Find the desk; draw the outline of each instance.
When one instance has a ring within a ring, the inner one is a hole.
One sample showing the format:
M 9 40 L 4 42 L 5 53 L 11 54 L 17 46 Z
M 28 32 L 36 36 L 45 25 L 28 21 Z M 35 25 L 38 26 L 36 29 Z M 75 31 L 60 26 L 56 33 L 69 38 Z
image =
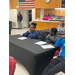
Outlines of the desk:
M 54 27 L 56 27 L 57 28 L 60 23 L 60 21 L 51 21 L 39 20 L 35 20 L 32 22 L 37 23 L 36 28 L 36 30 L 39 30 L 50 29 Z M 65 26 L 65 23 L 64 24 Z
M 45 68 L 50 62 L 50 61 L 52 58 L 57 48 L 45 49 L 44 49 L 38 45 L 37 45 L 34 43 L 39 41 L 38 40 L 32 39 L 20 40 L 16 38 L 18 38 L 22 36 L 20 35 L 13 35 L 15 36 L 10 36 L 9 39 L 9 55 L 12 56 L 23 64 L 26 68 L 30 74 L 31 75 L 41 75 L 41 74 Z

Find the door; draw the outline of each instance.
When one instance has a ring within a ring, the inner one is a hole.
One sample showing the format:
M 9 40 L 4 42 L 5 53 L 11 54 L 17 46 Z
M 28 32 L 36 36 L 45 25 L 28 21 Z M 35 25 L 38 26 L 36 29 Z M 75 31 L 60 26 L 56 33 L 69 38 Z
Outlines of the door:
M 60 10 L 55 10 L 55 16 L 60 16 Z
M 40 18 L 40 12 L 41 10 L 40 9 L 36 9 L 35 12 L 35 18 Z

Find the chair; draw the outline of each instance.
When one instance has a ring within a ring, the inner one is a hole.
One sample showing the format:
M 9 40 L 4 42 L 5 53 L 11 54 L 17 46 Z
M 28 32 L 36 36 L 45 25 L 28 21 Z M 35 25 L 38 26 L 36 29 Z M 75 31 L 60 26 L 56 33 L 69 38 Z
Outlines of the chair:
M 57 50 L 54 55 L 55 56 L 59 55 L 61 53 Z
M 15 70 L 16 61 L 10 56 L 9 57 L 9 75 L 13 75 Z
M 54 56 L 55 56 L 59 55 L 61 47 L 62 46 L 58 47 L 58 48 L 55 53 Z
M 62 35 L 59 35 L 60 38 Z M 64 36 L 63 40 L 65 38 Z

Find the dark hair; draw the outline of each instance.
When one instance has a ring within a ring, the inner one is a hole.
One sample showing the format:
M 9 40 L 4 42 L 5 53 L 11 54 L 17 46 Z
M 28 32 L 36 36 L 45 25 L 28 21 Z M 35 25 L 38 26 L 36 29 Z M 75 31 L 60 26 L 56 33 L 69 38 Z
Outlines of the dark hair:
M 22 13 L 20 11 L 17 12 Z
M 31 27 L 36 28 L 36 26 L 37 24 L 32 22 L 31 25 Z
M 64 21 L 62 24 L 63 28 L 64 26 Z
M 57 28 L 53 28 L 50 30 L 56 34 L 57 32 Z

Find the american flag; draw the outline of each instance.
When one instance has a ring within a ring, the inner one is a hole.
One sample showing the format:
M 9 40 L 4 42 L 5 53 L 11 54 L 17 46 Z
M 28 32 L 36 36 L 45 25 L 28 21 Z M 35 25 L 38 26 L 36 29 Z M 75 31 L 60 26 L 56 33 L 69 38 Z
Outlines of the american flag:
M 35 6 L 35 0 L 18 0 L 19 9 L 20 8 L 34 8 Z

